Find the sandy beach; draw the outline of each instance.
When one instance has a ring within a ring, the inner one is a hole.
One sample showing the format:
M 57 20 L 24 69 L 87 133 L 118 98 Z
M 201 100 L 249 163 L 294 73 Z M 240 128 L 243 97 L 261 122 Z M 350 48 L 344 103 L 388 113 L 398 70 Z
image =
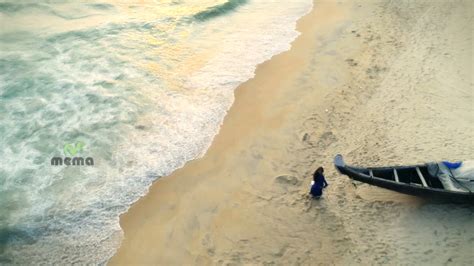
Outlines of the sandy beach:
M 451 264 L 468 265 L 474 261 L 472 246 L 474 242 L 474 207 L 434 203 L 362 184 L 354 184 L 346 177 L 338 174 L 331 163 L 335 155 L 341 152 L 350 164 L 362 165 L 414 164 L 430 161 L 472 159 L 474 147 L 473 68 L 473 4 L 469 1 L 315 1 L 313 10 L 298 21 L 297 30 L 302 33 L 292 44 L 291 49 L 258 66 L 255 77 L 241 85 L 235 92 L 235 100 L 210 148 L 203 157 L 190 162 L 169 176 L 158 178 L 148 193 L 120 217 L 125 238 L 115 256 L 108 262 L 112 265 L 272 265 L 346 265 L 350 264 L 431 265 Z M 307 196 L 312 172 L 319 166 L 325 167 L 329 186 L 321 200 L 312 200 Z

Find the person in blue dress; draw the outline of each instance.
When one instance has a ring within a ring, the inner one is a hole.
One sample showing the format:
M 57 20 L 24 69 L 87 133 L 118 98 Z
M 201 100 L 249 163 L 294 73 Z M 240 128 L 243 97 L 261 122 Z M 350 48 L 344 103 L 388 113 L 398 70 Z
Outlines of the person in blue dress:
M 328 184 L 325 179 L 324 174 L 323 176 L 324 171 L 323 167 L 320 167 L 314 172 L 313 177 L 313 182 L 312 180 L 311 185 L 310 193 L 314 198 L 318 198 L 322 197 L 323 189 L 328 186 Z

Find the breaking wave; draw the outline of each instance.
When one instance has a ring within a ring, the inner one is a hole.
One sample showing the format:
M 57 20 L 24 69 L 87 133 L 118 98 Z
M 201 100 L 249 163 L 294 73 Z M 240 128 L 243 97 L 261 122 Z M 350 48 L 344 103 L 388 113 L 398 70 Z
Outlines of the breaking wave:
M 206 21 L 213 18 L 224 15 L 235 10 L 240 6 L 245 4 L 249 1 L 245 0 L 230 0 L 225 3 L 211 7 L 194 15 L 193 18 L 199 21 Z

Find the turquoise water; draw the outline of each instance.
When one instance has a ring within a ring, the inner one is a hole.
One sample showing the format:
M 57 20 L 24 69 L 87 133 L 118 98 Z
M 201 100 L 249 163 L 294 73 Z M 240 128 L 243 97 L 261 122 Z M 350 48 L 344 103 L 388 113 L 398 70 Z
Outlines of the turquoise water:
M 118 223 L 118 216 L 149 189 L 151 182 L 203 154 L 209 146 L 233 100 L 233 90 L 241 83 L 253 76 L 256 65 L 289 48 L 291 42 L 298 34 L 295 30 L 295 21 L 311 9 L 311 1 L 231 1 L 204 0 L 200 1 L 92 1 L 81 3 L 74 1 L 7 1 L 0 4 L 0 263 L 104 263 L 114 253 L 123 236 Z M 52 157 L 73 157 L 92 158 L 95 165 L 51 165 Z

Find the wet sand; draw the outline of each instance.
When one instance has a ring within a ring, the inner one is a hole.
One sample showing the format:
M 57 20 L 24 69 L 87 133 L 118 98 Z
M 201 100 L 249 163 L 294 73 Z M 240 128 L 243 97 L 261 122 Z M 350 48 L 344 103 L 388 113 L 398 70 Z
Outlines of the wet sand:
M 225 264 L 277 264 L 281 265 L 350 264 L 470 264 L 474 259 L 472 248 L 474 241 L 474 207 L 435 203 L 350 181 L 337 173 L 332 165 L 333 156 L 341 152 L 349 163 L 362 165 L 409 164 L 443 159 L 454 160 L 472 159 L 474 123 L 472 68 L 472 4 L 468 1 L 440 2 L 422 1 L 360 1 L 356 2 L 316 1 L 313 11 L 300 20 L 297 28 L 302 34 L 293 42 L 291 50 L 278 55 L 258 67 L 254 78 L 243 84 L 236 90 L 235 101 L 211 147 L 203 157 L 188 163 L 181 169 L 155 182 L 149 192 L 120 218 L 125 240 L 109 264 L 202 265 Z M 325 167 L 329 186 L 322 200 L 312 200 L 307 195 L 312 171 L 320 165 Z

